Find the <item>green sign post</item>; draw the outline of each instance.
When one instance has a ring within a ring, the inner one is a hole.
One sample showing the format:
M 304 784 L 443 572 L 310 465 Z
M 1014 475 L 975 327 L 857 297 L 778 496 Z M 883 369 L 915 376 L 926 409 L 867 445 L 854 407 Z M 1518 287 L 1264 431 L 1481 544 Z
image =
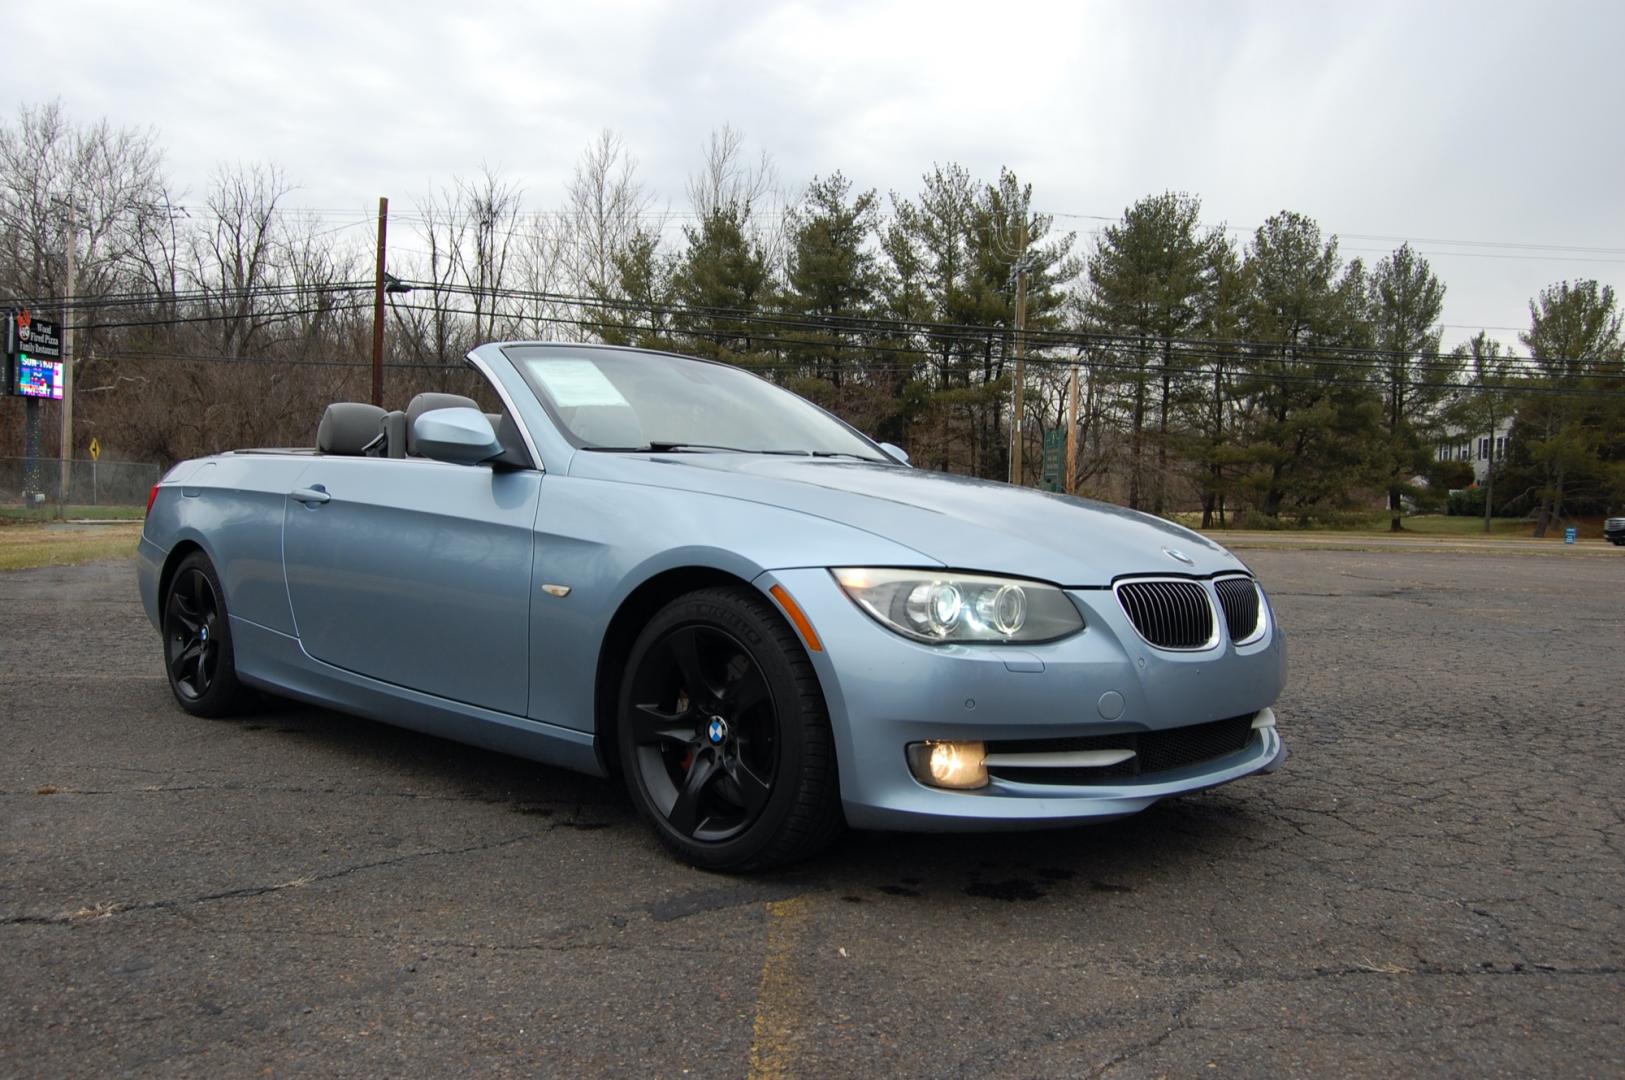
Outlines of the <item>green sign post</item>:
M 1063 478 L 1065 467 L 1065 454 L 1066 450 L 1064 429 L 1045 430 L 1043 440 L 1043 465 L 1039 487 L 1043 490 L 1053 492 L 1061 492 L 1063 488 Z

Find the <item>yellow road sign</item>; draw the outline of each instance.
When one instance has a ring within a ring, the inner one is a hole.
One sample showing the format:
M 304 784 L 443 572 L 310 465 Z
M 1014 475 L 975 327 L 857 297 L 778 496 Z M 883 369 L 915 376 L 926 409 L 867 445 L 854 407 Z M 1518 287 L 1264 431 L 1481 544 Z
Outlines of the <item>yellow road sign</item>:
M 98 438 L 93 437 L 89 445 L 89 453 L 93 462 L 99 460 L 101 449 L 101 445 Z

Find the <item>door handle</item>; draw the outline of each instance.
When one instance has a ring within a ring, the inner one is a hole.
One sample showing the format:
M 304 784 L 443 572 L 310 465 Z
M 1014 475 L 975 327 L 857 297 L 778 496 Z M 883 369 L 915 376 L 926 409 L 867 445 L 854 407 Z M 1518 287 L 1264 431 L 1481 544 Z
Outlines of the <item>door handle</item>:
M 289 493 L 289 497 L 308 506 L 322 504 L 328 502 L 331 497 L 321 485 L 315 485 L 311 487 L 298 489 Z

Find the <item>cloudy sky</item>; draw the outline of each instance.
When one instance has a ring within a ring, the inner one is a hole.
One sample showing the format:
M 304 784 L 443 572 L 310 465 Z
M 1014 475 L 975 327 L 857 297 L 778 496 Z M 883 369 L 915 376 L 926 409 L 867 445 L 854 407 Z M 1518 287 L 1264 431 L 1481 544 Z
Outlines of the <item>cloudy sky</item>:
M 726 3 L 715 0 L 497 4 L 164 2 L 91 4 L 60 0 L 13 10 L 0 100 L 33 104 L 59 96 L 74 118 L 156 128 L 175 187 L 197 194 L 221 162 L 276 162 L 299 188 L 289 203 L 360 224 L 382 194 L 402 209 L 431 187 L 488 165 L 521 184 L 531 209 L 552 209 L 583 146 L 604 127 L 621 134 L 659 200 L 678 208 L 709 131 L 728 123 L 772 157 L 787 185 L 840 168 L 860 186 L 911 193 L 933 162 L 958 161 L 985 179 L 1006 164 L 1034 186 L 1036 204 L 1085 236 L 1140 195 L 1173 188 L 1202 196 L 1205 220 L 1246 233 L 1283 207 L 1308 213 L 1369 262 L 1407 238 L 1428 255 L 1447 286 L 1447 345 L 1484 326 L 1511 343 L 1538 288 L 1567 276 L 1625 283 L 1625 142 L 1619 137 L 1625 7 L 1616 3 L 1089 3 Z

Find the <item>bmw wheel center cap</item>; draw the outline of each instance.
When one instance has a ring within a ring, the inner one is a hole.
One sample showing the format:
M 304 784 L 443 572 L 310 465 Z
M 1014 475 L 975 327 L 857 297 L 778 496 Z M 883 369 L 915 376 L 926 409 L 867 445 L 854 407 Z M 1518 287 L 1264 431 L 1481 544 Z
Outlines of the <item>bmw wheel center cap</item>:
M 712 745 L 721 745 L 727 737 L 728 729 L 726 722 L 715 716 L 710 722 L 707 729 L 707 736 Z

